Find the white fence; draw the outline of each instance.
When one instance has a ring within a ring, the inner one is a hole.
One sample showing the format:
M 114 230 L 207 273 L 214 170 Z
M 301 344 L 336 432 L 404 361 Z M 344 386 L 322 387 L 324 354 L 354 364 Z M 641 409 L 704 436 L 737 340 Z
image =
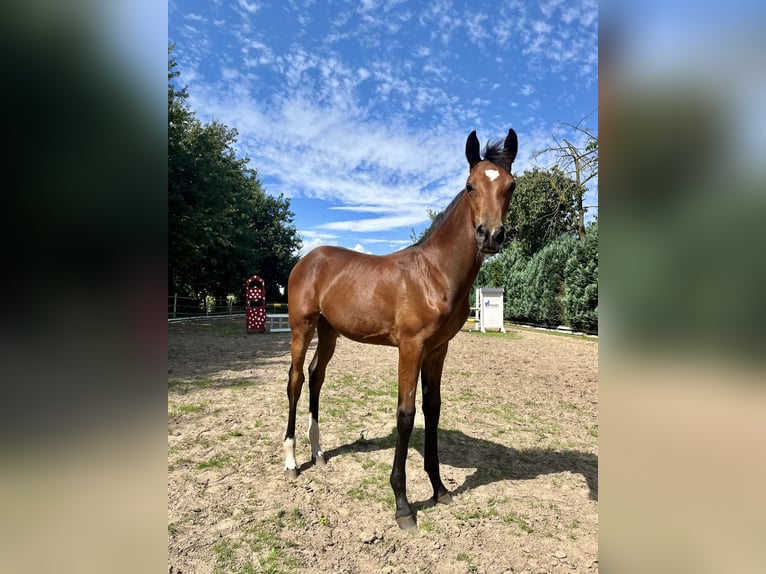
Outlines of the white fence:
M 203 299 L 180 296 L 176 294 L 168 296 L 168 320 L 174 320 L 197 317 L 240 316 L 245 316 L 245 299 L 237 300 L 231 296 L 224 299 L 209 296 Z M 266 303 L 267 313 L 287 313 L 287 303 Z

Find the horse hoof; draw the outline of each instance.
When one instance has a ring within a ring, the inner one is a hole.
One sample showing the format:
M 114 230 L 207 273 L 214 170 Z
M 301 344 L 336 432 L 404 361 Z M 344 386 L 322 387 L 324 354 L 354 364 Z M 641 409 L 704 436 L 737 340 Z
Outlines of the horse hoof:
M 400 529 L 405 531 L 410 530 L 416 528 L 416 522 L 413 514 L 408 514 L 400 517 L 396 517 L 396 522 Z
M 447 492 L 445 492 L 437 497 L 436 502 L 440 504 L 448 505 L 452 503 L 452 499 L 451 495 Z
M 326 459 L 322 453 L 314 457 L 314 462 L 315 466 L 322 467 L 326 465 Z
M 293 480 L 297 479 L 298 475 L 298 471 L 296 467 L 292 469 L 285 469 L 284 474 L 286 479 L 289 480 Z

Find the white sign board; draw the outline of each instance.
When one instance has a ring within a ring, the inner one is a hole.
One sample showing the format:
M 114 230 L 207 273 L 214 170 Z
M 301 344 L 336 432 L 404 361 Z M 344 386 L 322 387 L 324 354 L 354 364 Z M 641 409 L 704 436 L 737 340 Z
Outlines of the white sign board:
M 483 333 L 487 330 L 498 330 L 505 333 L 503 322 L 503 288 L 480 288 L 478 291 L 478 306 L 480 317 L 480 329 Z

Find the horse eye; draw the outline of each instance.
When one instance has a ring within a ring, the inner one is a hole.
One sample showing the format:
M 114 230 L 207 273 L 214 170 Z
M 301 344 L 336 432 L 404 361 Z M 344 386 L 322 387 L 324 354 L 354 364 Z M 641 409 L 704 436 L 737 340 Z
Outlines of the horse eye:
M 466 183 L 466 191 L 469 193 L 473 191 L 473 187 L 470 183 Z

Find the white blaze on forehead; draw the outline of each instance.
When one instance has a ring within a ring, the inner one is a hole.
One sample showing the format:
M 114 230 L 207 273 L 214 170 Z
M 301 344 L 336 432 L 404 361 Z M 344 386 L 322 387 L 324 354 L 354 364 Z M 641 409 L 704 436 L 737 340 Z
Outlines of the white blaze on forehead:
M 494 181 L 499 175 L 499 171 L 497 170 L 491 169 L 487 169 L 485 170 L 485 174 L 489 179 L 490 181 Z

